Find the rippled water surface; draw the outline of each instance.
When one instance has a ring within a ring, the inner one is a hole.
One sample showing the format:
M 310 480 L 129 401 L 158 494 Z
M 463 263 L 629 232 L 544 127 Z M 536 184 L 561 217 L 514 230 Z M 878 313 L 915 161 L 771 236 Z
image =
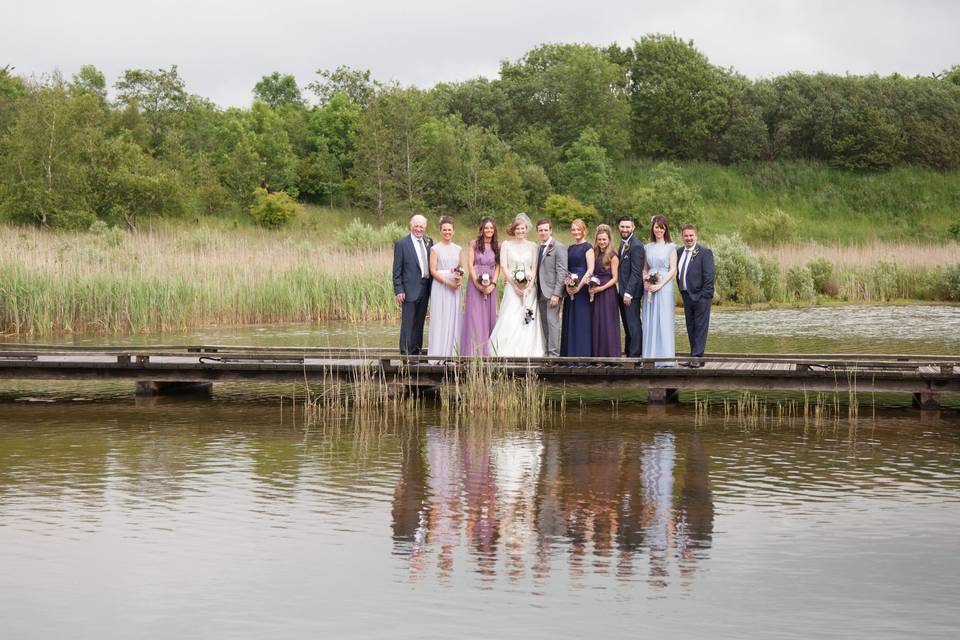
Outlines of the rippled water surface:
M 528 430 L 484 423 L 452 424 L 429 412 L 400 425 L 309 424 L 271 402 L 133 401 L 3 405 L 0 427 L 0 611 L 5 638 L 108 637 L 170 638 L 459 637 L 742 637 L 948 638 L 960 624 L 955 598 L 960 591 L 960 419 L 954 414 L 891 413 L 858 424 L 740 426 L 717 415 L 696 428 L 689 407 L 590 408 Z
M 954 638 L 960 616 L 960 411 L 953 407 L 936 414 L 862 406 L 859 420 L 738 421 L 717 411 L 703 421 L 689 403 L 665 408 L 635 403 L 573 405 L 533 428 L 473 419 L 460 423 L 432 408 L 403 419 L 323 422 L 292 411 L 292 387 L 218 385 L 210 400 L 133 399 L 130 384 L 3 383 L 0 396 L 0 638 L 562 638 L 607 637 L 691 638 Z M 714 314 L 712 351 L 960 353 L 960 308 L 956 307 L 847 307 Z M 146 343 L 394 345 L 395 327 L 329 325 L 207 329 L 184 335 L 131 339 Z M 116 342 L 105 337 L 78 337 L 85 344 Z

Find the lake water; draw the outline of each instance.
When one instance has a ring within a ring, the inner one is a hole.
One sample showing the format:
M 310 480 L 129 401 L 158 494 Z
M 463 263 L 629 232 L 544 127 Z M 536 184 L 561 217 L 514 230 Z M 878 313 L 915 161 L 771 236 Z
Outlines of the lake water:
M 616 637 L 697 638 L 954 638 L 960 618 L 960 411 L 866 410 L 853 425 L 846 420 L 741 423 L 718 412 L 699 420 L 690 404 L 662 407 L 634 403 L 578 405 L 529 429 L 504 420 L 458 422 L 429 407 L 418 415 L 362 422 L 309 420 L 275 389 L 220 385 L 210 400 L 133 399 L 129 385 L 32 386 L 5 382 L 0 394 L 0 638 L 434 638 L 461 637 L 545 638 Z M 960 309 L 953 307 L 848 307 L 715 315 L 710 347 L 717 351 L 958 353 Z M 164 343 L 393 344 L 395 328 L 374 326 L 363 334 L 342 325 L 323 327 L 263 327 L 245 331 L 211 330 L 152 339 Z

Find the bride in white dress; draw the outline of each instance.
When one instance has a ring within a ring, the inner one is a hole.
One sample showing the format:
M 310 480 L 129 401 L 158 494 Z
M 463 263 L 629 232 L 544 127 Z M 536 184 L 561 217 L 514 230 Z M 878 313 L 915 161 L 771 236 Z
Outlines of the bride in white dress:
M 536 285 L 536 270 L 538 259 L 538 245 L 526 239 L 526 235 L 532 224 L 527 214 L 519 213 L 508 228 L 508 234 L 513 238 L 502 243 L 500 249 L 500 263 L 505 282 L 504 292 L 499 311 L 499 316 L 489 339 L 490 355 L 504 357 L 541 357 L 545 356 L 544 341 L 538 311 Z M 519 270 L 523 271 L 525 283 L 516 282 L 515 276 Z

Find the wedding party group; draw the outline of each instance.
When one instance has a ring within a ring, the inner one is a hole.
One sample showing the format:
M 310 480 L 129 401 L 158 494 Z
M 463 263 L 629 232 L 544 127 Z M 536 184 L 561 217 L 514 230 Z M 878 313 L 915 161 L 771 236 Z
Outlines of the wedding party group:
M 395 242 L 392 277 L 396 301 L 401 307 L 400 354 L 427 355 L 431 362 L 442 363 L 452 356 L 611 358 L 625 357 L 654 359 L 656 366 L 675 366 L 675 286 L 680 288 L 691 357 L 684 366 L 702 367 L 714 292 L 715 268 L 712 251 L 698 243 L 696 226 L 688 224 L 681 228 L 682 247 L 673 243 L 665 215 L 652 217 L 646 244 L 635 236 L 636 226 L 632 216 L 621 216 L 616 223 L 620 246 L 616 246 L 612 226 L 600 223 L 589 240 L 586 224 L 580 219 L 573 220 L 569 231 L 574 241 L 568 246 L 555 238 L 550 220 L 538 219 L 535 228 L 527 215 L 519 212 L 506 229 L 507 239 L 500 241 L 495 219 L 485 216 L 466 250 L 453 242 L 454 220 L 448 216 L 440 217 L 438 243 L 426 235 L 427 219 L 419 214 L 410 219 L 410 234 Z M 423 345 L 428 306 L 430 319 L 426 351 Z M 498 306 L 497 289 L 502 280 L 503 292 Z M 539 243 L 527 239 L 534 229 Z

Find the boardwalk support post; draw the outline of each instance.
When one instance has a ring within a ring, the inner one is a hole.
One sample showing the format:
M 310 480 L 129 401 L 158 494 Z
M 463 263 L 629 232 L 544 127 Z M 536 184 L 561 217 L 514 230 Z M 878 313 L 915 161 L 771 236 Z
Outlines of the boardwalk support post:
M 143 397 L 177 395 L 204 395 L 209 396 L 212 392 L 212 382 L 161 381 L 137 381 L 136 386 L 136 396 Z
M 913 394 L 913 403 L 915 407 L 925 411 L 935 411 L 940 409 L 940 394 L 933 392 L 921 392 Z

